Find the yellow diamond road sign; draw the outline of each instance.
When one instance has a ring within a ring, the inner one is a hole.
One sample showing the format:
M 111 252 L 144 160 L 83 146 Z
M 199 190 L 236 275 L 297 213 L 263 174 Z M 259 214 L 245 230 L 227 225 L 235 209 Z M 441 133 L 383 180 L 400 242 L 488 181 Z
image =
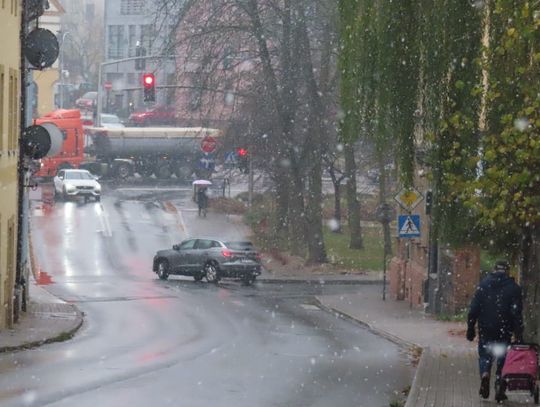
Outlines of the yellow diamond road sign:
M 400 204 L 400 206 L 404 209 L 409 211 L 415 208 L 424 198 L 420 192 L 413 188 L 408 189 L 404 188 L 393 198 Z

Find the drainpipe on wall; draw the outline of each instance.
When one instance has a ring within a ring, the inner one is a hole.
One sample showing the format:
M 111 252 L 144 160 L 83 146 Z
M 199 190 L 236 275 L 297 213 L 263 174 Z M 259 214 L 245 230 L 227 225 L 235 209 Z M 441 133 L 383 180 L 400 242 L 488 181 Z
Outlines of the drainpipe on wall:
M 26 312 L 27 275 L 28 243 L 28 213 L 27 209 L 28 199 L 28 193 L 25 187 L 26 180 L 25 157 L 21 141 L 22 135 L 27 123 L 27 110 L 28 92 L 27 80 L 28 76 L 24 50 L 26 35 L 28 31 L 27 19 L 27 0 L 21 1 L 20 58 L 20 107 L 21 111 L 19 125 L 19 151 L 17 169 L 18 194 L 17 213 L 18 211 L 15 281 L 13 300 L 14 304 L 13 309 L 13 321 L 18 322 L 20 308 Z

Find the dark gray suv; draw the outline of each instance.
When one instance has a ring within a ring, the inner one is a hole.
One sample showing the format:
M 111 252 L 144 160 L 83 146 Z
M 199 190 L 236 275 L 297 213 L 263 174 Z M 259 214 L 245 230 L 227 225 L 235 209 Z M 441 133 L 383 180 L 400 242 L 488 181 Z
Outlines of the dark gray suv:
M 236 241 L 228 242 L 212 239 L 193 238 L 174 245 L 172 249 L 158 251 L 153 260 L 153 271 L 157 273 L 158 277 L 163 280 L 167 279 L 169 275 L 180 275 L 193 276 L 195 280 L 199 281 L 206 277 L 207 281 L 217 283 L 222 277 L 240 278 L 246 284 L 252 284 L 261 272 L 260 254 L 255 249 L 251 243 L 246 241 Z

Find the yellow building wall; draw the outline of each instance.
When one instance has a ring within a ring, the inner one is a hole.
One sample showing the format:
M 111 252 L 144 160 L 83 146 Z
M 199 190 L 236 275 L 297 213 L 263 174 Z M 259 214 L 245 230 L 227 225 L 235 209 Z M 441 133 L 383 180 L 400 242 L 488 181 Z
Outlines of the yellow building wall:
M 54 85 L 59 79 L 59 72 L 55 69 L 49 69 L 51 70 L 37 71 L 34 72 L 34 81 L 36 84 L 38 89 L 37 93 L 38 93 L 37 103 L 38 117 L 40 117 L 55 110 L 54 105 Z
M 17 180 L 18 144 L 20 125 L 19 121 L 21 113 L 19 104 L 20 100 L 20 41 L 19 37 L 20 29 L 20 2 L 16 0 L 0 1 L 0 37 L 2 41 L 2 50 L 0 54 L 0 330 L 12 325 L 13 288 L 15 281 L 16 253 L 17 249 L 17 225 L 18 221 L 17 204 L 18 184 Z

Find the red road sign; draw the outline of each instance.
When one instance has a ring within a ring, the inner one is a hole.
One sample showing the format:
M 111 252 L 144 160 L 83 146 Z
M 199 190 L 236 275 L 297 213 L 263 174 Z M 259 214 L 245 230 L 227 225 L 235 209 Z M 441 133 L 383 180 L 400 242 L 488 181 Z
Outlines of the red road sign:
M 105 82 L 104 84 L 104 88 L 107 90 L 111 90 L 112 88 L 112 82 Z
M 217 142 L 213 137 L 209 136 L 205 136 L 202 141 L 201 144 L 201 150 L 206 153 L 211 153 L 215 151 L 217 144 Z

